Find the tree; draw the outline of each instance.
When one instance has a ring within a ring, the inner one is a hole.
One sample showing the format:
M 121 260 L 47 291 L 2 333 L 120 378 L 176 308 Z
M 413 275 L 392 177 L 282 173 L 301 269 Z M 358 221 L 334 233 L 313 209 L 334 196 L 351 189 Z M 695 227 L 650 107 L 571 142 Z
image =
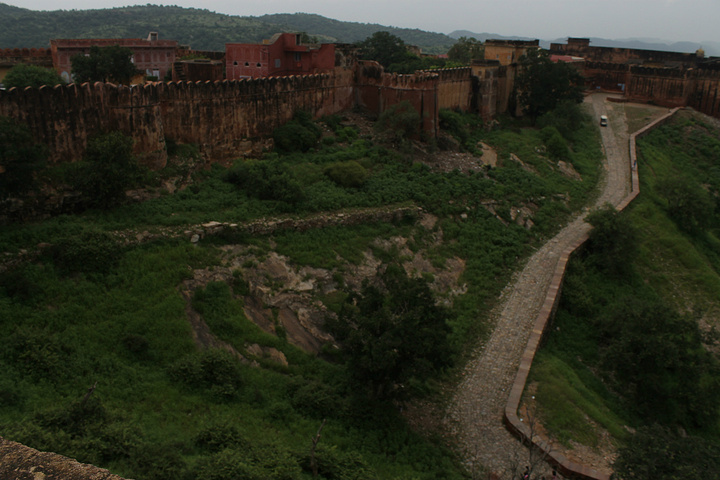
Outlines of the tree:
M 22 193 L 32 189 L 34 182 L 34 173 L 44 164 L 46 157 L 46 151 L 44 146 L 37 143 L 27 126 L 7 117 L 0 117 L 0 200 L 4 200 L 10 196 Z
M 451 61 L 460 63 L 466 65 L 472 63 L 473 60 L 480 60 L 484 58 L 484 45 L 479 41 L 472 37 L 460 37 L 456 43 L 448 50 L 448 57 Z
M 6 88 L 22 88 L 29 87 L 38 88 L 42 86 L 53 86 L 65 83 L 55 70 L 38 66 L 19 64 L 10 69 L 4 78 L 3 83 Z
M 600 343 L 601 363 L 616 391 L 621 392 L 638 413 L 644 417 L 665 425 L 681 425 L 689 429 L 696 429 L 716 424 L 718 417 L 718 396 L 720 392 L 720 369 L 716 360 L 703 346 L 701 333 L 695 319 L 682 316 L 659 301 L 627 297 L 605 308 L 606 312 L 598 322 Z
M 520 67 L 515 86 L 518 93 L 518 102 L 523 108 L 524 113 L 530 116 L 533 122 L 541 115 L 552 110 L 561 102 L 565 100 L 570 100 L 578 103 L 582 101 L 581 87 L 583 79 L 579 72 L 569 64 L 562 62 L 555 63 L 551 61 L 546 51 L 535 49 L 530 49 L 519 60 Z
M 594 227 L 589 234 L 589 246 L 594 263 L 607 273 L 617 275 L 624 275 L 630 266 L 637 250 L 637 232 L 626 216 L 621 215 L 609 203 L 605 206 L 592 212 L 586 217 L 586 221 Z
M 84 157 L 84 162 L 79 165 L 76 177 L 76 187 L 83 192 L 89 204 L 102 208 L 109 208 L 116 205 L 125 199 L 125 190 L 138 179 L 140 171 L 137 161 L 132 152 L 133 140 L 120 132 L 113 132 L 97 136 L 89 141 Z
M 88 56 L 79 54 L 72 57 L 71 61 L 73 77 L 76 82 L 114 82 L 122 84 L 129 84 L 133 76 L 139 73 L 131 59 L 133 54 L 132 50 L 126 47 L 116 45 L 106 47 L 92 46 Z
M 720 468 L 720 447 L 706 439 L 692 436 L 684 437 L 665 428 L 657 425 L 639 428 L 626 445 L 619 449 L 618 457 L 613 466 L 616 476 L 625 480 L 704 480 L 716 475 Z
M 657 190 L 666 198 L 668 214 L 676 223 L 679 227 L 688 232 L 697 232 L 706 228 L 711 222 L 714 212 L 714 206 L 707 191 L 693 182 L 688 177 L 681 175 L 673 175 L 660 182 Z
M 399 64 L 407 61 L 409 57 L 416 57 L 408 52 L 407 46 L 403 40 L 385 31 L 381 31 L 375 33 L 359 44 L 362 54 L 363 59 L 376 61 L 386 68 L 393 64 Z
M 401 396 L 404 391 L 403 386 L 412 379 L 424 380 L 451 363 L 451 350 L 448 339 L 450 328 L 447 322 L 450 316 L 448 310 L 436 304 L 426 280 L 419 278 L 409 278 L 401 266 L 393 264 L 388 266 L 381 278 L 381 284 L 376 286 L 366 282 L 360 293 L 352 293 L 344 305 L 337 321 L 329 323 L 329 327 L 341 342 L 348 357 L 348 365 L 355 384 L 362 388 L 367 388 L 370 398 L 383 399 Z

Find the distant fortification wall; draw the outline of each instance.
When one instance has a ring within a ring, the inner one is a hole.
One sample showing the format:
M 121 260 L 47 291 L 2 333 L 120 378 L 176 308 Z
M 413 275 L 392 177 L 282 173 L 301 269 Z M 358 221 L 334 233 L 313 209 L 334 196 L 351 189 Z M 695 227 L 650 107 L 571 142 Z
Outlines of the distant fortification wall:
M 100 132 L 118 130 L 133 138 L 135 152 L 144 164 L 154 168 L 161 168 L 166 164 L 165 137 L 179 142 L 199 144 L 202 155 L 214 161 L 222 161 L 242 155 L 242 140 L 271 134 L 274 128 L 290 120 L 296 109 L 307 110 L 318 116 L 340 112 L 354 106 L 352 71 L 341 70 L 334 74 L 246 80 L 236 82 L 158 83 L 129 87 L 102 83 L 8 90 L 0 93 L 0 115 L 14 118 L 28 125 L 35 136 L 49 147 L 51 163 L 72 162 L 81 158 L 90 137 Z
M 81 159 L 90 137 L 101 132 L 118 130 L 133 138 L 135 152 L 143 164 L 155 169 L 163 168 L 167 160 L 165 139 L 170 138 L 177 142 L 198 144 L 202 155 L 210 161 L 220 162 L 239 157 L 245 152 L 248 139 L 271 135 L 274 129 L 290 120 L 296 110 L 307 110 L 317 118 L 359 106 L 377 114 L 406 99 L 420 112 L 426 134 L 436 136 L 439 108 L 469 109 L 473 95 L 473 83 L 470 69 L 452 69 L 436 72 L 419 72 L 413 75 L 386 74 L 376 62 L 361 62 L 356 69 L 338 68 L 331 74 L 266 78 L 240 81 L 151 83 L 138 86 L 119 86 L 99 83 L 0 91 L 0 116 L 8 116 L 27 124 L 37 139 L 49 147 L 49 163 L 73 162 Z
M 674 69 L 639 67 L 635 66 L 631 68 L 626 94 L 631 99 L 645 102 L 649 101 L 668 107 L 677 107 L 687 105 L 695 83 L 691 81 L 691 76 L 686 70 Z
M 154 88 L 154 93 L 157 97 L 165 136 L 181 143 L 193 143 L 199 145 L 203 155 L 215 161 L 221 161 L 241 156 L 243 140 L 271 134 L 274 129 L 290 120 L 296 110 L 307 110 L 317 117 L 340 112 L 352 108 L 354 104 L 352 70 L 339 70 L 333 74 L 265 78 L 261 79 L 207 83 L 159 83 Z

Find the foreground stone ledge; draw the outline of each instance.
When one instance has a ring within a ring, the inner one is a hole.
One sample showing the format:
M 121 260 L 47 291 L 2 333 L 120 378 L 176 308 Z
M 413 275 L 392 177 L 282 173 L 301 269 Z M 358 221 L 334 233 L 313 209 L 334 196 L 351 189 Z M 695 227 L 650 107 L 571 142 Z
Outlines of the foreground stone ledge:
M 12 441 L 0 437 L 0 479 L 9 480 L 129 480 L 92 465 L 83 464 L 73 459 L 53 453 L 42 452 Z

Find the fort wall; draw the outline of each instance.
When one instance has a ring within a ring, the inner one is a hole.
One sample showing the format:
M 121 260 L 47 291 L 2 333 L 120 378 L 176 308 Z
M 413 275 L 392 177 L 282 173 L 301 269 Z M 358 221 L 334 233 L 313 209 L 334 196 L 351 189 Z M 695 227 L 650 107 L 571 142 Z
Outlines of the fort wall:
M 474 92 L 472 77 L 472 70 L 469 66 L 464 68 L 445 69 L 435 70 L 439 76 L 438 95 L 438 109 L 450 109 L 464 111 L 468 111 L 473 109 L 472 101 Z
M 49 146 L 49 163 L 73 162 L 82 157 L 89 137 L 102 132 L 116 130 L 134 138 L 134 150 L 143 164 L 155 169 L 162 168 L 166 163 L 165 138 L 171 138 L 177 142 L 198 144 L 203 156 L 214 161 L 224 161 L 242 155 L 242 140 L 271 134 L 273 129 L 291 119 L 294 112 L 299 109 L 310 111 L 316 116 L 335 113 L 351 108 L 354 104 L 352 71 L 340 70 L 334 74 L 237 81 L 185 83 L 154 83 L 131 87 L 102 83 L 8 90 L 0 93 L 0 115 L 10 117 L 28 125 L 35 137 Z

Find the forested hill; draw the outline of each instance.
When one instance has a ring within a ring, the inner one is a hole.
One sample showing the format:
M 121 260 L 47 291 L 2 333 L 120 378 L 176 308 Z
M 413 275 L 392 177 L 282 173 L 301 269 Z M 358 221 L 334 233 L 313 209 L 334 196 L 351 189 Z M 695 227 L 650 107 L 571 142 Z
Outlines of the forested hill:
M 384 26 L 379 24 L 370 24 L 354 22 L 345 22 L 324 17 L 320 15 L 303 13 L 294 14 L 275 14 L 255 17 L 259 20 L 274 24 L 290 25 L 293 29 L 306 32 L 311 35 L 317 35 L 325 37 L 332 41 L 347 43 L 361 41 L 378 31 L 386 31 L 403 39 L 408 44 L 421 46 L 426 53 L 444 53 L 457 41 L 446 34 L 429 32 L 418 29 L 410 29 Z
M 388 31 L 410 44 L 421 46 L 425 52 L 444 53 L 455 41 L 446 35 L 413 29 L 403 29 L 379 25 L 339 21 L 312 14 L 283 14 L 254 17 L 231 16 L 202 9 L 151 5 L 106 9 L 78 10 L 35 11 L 0 3 L 0 48 L 48 48 L 50 39 L 59 38 L 146 38 L 149 31 L 158 31 L 161 39 L 172 39 L 198 50 L 223 50 L 226 42 L 258 42 L 282 31 L 301 31 L 327 42 L 351 43 L 362 40 L 378 31 Z

